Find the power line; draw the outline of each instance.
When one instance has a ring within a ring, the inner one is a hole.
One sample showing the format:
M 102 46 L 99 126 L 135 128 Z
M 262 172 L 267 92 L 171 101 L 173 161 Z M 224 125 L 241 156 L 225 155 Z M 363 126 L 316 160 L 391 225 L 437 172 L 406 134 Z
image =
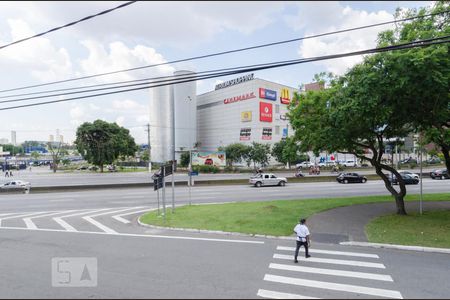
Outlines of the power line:
M 226 75 L 238 74 L 252 71 L 256 71 L 269 69 L 315 61 L 325 60 L 365 54 L 377 53 L 418 47 L 422 47 L 450 42 L 450 35 L 441 37 L 428 39 L 401 44 L 397 45 L 378 48 L 374 48 L 365 50 L 334 55 L 323 56 L 314 58 L 301 59 L 297 60 L 278 63 L 268 64 L 262 67 L 249 68 L 245 69 L 228 72 L 224 72 L 200 76 L 191 79 L 173 80 L 172 82 L 127 89 L 118 91 L 89 95 L 57 100 L 27 104 L 2 108 L 0 110 L 8 110 L 27 107 L 70 101 L 94 97 L 114 94 L 152 88 L 175 84 L 183 83 L 205 79 L 214 78 Z
M 7 103 L 24 101 L 28 101 L 51 97 L 64 96 L 82 93 L 94 92 L 122 88 L 127 88 L 137 86 L 143 86 L 145 87 L 116 91 L 119 92 L 123 92 L 162 86 L 169 84 L 188 82 L 195 80 L 206 79 L 252 71 L 263 70 L 269 68 L 301 63 L 320 60 L 337 58 L 341 57 L 379 52 L 382 52 L 383 49 L 388 50 L 392 50 L 409 45 L 419 44 L 421 42 L 429 42 L 443 39 L 447 37 L 439 37 L 420 41 L 411 42 L 399 45 L 390 46 L 382 48 L 377 48 L 342 54 L 316 57 L 267 63 L 261 64 L 219 69 L 200 72 L 193 74 L 186 74 L 166 76 L 150 78 L 144 79 L 148 82 L 106 88 L 102 88 L 82 91 L 47 95 L 35 97 L 21 98 L 12 100 L 0 101 L 0 103 Z M 110 93 L 81 96 L 78 98 L 70 98 L 73 99 L 79 99 L 96 96 L 116 93 L 111 91 Z M 58 101 L 60 102 L 66 101 L 70 99 L 62 99 Z M 155 79 L 163 79 L 163 80 L 150 81 Z M 205 75 L 198 76 L 203 73 Z M 45 103 L 51 103 L 51 101 Z
M 286 40 L 253 46 L 220 52 L 171 61 L 157 64 L 143 66 L 98 74 L 91 75 L 75 78 L 51 82 L 42 84 L 32 85 L 21 87 L 4 90 L 0 90 L 0 93 L 12 91 L 32 88 L 56 84 L 73 81 L 108 75 L 138 70 L 148 68 L 188 61 L 195 60 L 239 52 L 272 46 L 298 41 L 320 37 L 352 31 L 396 23 L 408 21 L 419 18 L 423 18 L 431 16 L 438 15 L 450 12 L 450 10 L 418 16 L 410 17 L 402 19 L 368 25 L 340 30 L 324 33 L 303 37 Z
M 113 11 L 119 9 L 137 2 L 138 1 L 130 1 L 113 8 L 109 9 L 96 14 L 85 17 L 77 21 L 72 22 L 49 30 L 26 38 L 21 39 L 11 43 L 1 46 L 0 45 L 0 50 L 9 46 L 23 42 L 37 37 L 42 36 L 55 31 L 65 28 L 90 19 L 99 16 Z

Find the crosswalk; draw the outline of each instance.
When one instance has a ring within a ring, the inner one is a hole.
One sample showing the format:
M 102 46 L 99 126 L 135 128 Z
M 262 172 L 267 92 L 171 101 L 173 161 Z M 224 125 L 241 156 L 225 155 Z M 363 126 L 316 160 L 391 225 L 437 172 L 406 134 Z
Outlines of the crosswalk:
M 394 284 L 393 278 L 387 274 L 385 265 L 381 263 L 378 255 L 367 253 L 340 251 L 313 248 L 309 250 L 311 258 L 304 258 L 304 252 L 300 251 L 298 259 L 299 263 L 295 265 L 293 256 L 295 247 L 277 246 L 277 253 L 273 253 L 273 261 L 268 265 L 268 270 L 263 279 L 263 287 L 256 292 L 258 297 L 273 299 L 311 299 L 332 298 L 336 299 L 355 298 L 368 298 L 378 297 L 382 298 L 403 299 L 402 294 L 393 288 Z
M 4 213 L 0 213 L 0 228 L 20 228 L 33 230 L 40 229 L 59 229 L 71 232 L 84 232 L 87 225 L 91 227 L 91 231 L 112 234 L 117 234 L 117 228 L 124 228 L 125 224 L 131 224 L 130 219 L 145 212 L 152 210 L 150 207 L 142 206 L 124 207 L 106 208 L 86 209 L 51 211 L 26 212 Z

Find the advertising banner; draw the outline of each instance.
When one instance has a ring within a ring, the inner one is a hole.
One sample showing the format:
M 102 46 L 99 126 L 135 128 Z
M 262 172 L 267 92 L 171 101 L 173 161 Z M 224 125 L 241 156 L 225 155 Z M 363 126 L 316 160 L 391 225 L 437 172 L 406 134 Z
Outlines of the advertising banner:
M 241 142 L 243 140 L 250 140 L 251 132 L 251 128 L 241 128 L 240 133 L 240 138 Z
M 273 117 L 272 110 L 272 104 L 270 103 L 260 102 L 260 121 L 263 122 L 272 122 Z
M 241 122 L 248 122 L 252 121 L 252 112 L 250 111 L 243 111 L 245 112 L 241 112 Z
M 263 140 L 271 140 L 272 138 L 272 128 L 263 128 L 262 137 Z
M 263 99 L 271 100 L 276 101 L 277 97 L 277 95 L 276 91 L 271 90 L 263 88 L 259 88 L 259 97 Z
M 192 165 L 210 165 L 219 167 L 223 167 L 226 166 L 226 157 L 225 152 L 220 151 L 218 152 L 192 152 Z

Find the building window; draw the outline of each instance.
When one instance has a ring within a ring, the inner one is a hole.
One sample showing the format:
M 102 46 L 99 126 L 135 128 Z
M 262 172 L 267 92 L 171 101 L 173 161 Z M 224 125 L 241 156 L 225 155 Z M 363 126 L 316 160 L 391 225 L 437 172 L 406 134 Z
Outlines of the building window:
M 275 113 L 280 113 L 280 105 L 277 105 L 276 103 L 275 108 Z
M 280 126 L 275 126 L 275 135 L 279 135 L 280 133 Z

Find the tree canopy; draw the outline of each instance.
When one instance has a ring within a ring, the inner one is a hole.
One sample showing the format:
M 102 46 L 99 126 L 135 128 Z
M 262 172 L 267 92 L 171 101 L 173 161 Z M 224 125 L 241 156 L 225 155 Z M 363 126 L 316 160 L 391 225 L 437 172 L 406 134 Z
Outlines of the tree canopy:
M 109 123 L 101 120 L 97 120 L 92 123 L 86 122 L 79 126 L 77 130 L 75 143 L 78 151 L 84 159 L 100 168 L 101 172 L 103 172 L 103 165 L 112 163 L 121 156 L 133 156 L 138 148 L 133 137 L 129 134 L 129 130 L 119 126 L 115 123 Z

